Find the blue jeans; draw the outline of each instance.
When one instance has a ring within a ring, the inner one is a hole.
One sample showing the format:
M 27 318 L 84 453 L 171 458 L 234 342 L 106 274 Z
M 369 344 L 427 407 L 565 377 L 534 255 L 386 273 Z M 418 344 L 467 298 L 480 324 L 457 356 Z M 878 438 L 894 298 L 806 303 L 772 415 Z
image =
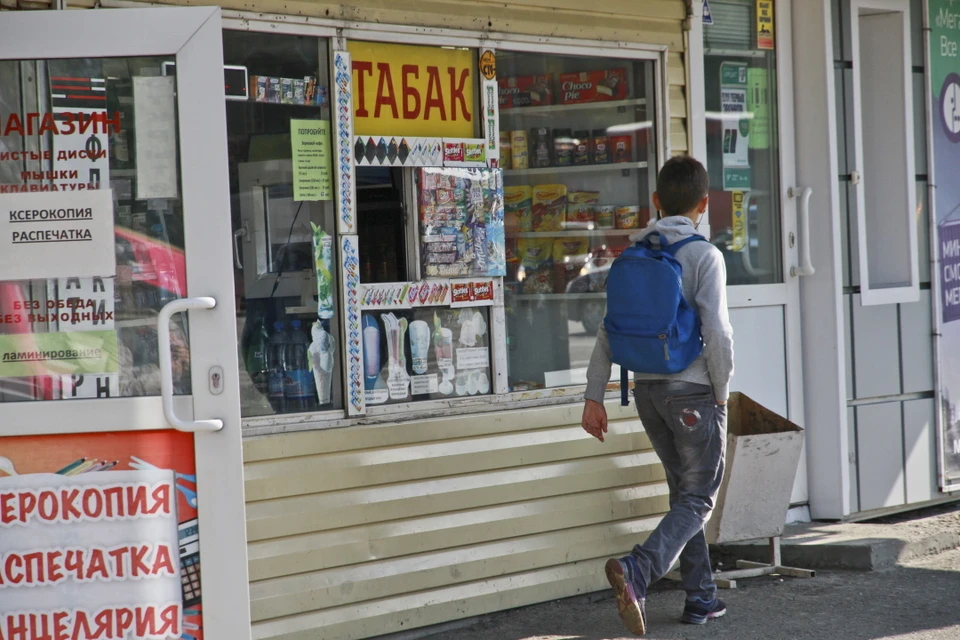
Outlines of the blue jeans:
M 689 601 L 699 598 L 710 603 L 716 596 L 716 585 L 713 580 L 708 547 L 703 528 L 713 509 L 723 475 L 727 424 L 727 408 L 716 404 L 712 388 L 706 385 L 677 381 L 636 382 L 634 392 L 638 413 L 652 444 L 664 467 L 669 488 L 670 510 L 643 544 L 635 546 L 632 552 L 648 586 L 662 578 L 679 558 L 683 585 Z

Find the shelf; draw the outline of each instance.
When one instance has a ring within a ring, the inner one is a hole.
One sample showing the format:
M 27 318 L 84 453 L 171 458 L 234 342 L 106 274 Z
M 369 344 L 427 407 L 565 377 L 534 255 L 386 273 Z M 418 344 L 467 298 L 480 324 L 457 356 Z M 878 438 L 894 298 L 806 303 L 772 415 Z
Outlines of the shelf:
M 510 296 L 513 299 L 523 301 L 527 300 L 532 301 L 563 301 L 587 299 L 601 299 L 606 297 L 606 292 L 597 292 L 593 293 L 582 293 L 524 294 L 517 294 Z
M 525 176 L 588 173 L 610 172 L 627 169 L 645 169 L 649 166 L 647 162 L 624 162 L 622 163 L 598 164 L 563 167 L 556 167 L 504 170 L 503 172 L 506 177 L 521 177 Z
M 506 236 L 508 239 L 517 238 L 560 237 L 594 237 L 617 236 L 629 236 L 642 230 L 639 227 L 632 229 L 605 229 L 583 230 L 550 231 L 532 232 L 521 232 L 513 233 L 507 232 Z
M 582 103 L 565 105 L 553 105 L 522 107 L 518 107 L 507 109 L 501 109 L 499 113 L 503 116 L 513 117 L 524 115 L 535 115 L 561 113 L 586 110 L 600 110 L 624 107 L 645 106 L 647 101 L 643 98 L 638 99 L 632 99 L 615 101 Z

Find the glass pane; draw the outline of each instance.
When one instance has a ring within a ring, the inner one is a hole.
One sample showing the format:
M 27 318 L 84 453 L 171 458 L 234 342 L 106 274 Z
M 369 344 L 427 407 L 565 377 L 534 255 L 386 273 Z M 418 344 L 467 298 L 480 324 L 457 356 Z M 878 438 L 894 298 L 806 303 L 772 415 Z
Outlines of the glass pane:
M 326 39 L 225 30 L 223 38 L 228 87 L 226 106 L 237 300 L 242 415 L 246 417 L 341 408 L 338 303 L 336 219 L 330 186 L 331 150 Z
M 366 403 L 370 406 L 423 400 L 488 395 L 492 387 L 490 352 L 489 310 L 483 306 L 459 309 L 425 307 L 421 308 L 380 312 L 366 311 L 362 313 L 364 367 Z
M 707 165 L 711 181 L 710 206 L 711 241 L 724 253 L 729 285 L 782 283 L 780 178 L 779 173 L 779 126 L 777 108 L 776 51 L 758 48 L 756 34 L 756 3 L 751 0 L 728 0 L 710 4 L 715 24 L 705 27 L 705 100 L 707 115 Z
M 588 362 L 605 308 L 605 282 L 610 263 L 629 243 L 629 237 L 650 220 L 656 167 L 654 84 L 654 63 L 641 60 L 499 52 L 501 158 L 503 162 L 507 273 L 505 284 L 510 389 L 515 390 L 584 384 Z
M 0 61 L 0 113 L 5 115 L 0 137 L 0 205 L 13 202 L 14 195 L 36 194 L 47 199 L 37 206 L 69 205 L 70 194 L 94 190 L 110 190 L 116 261 L 116 271 L 85 277 L 63 277 L 0 282 L 0 348 L 6 357 L 0 365 L 0 402 L 155 395 L 160 393 L 156 323 L 157 311 L 168 302 L 187 295 L 175 93 L 172 60 L 163 58 L 120 58 L 41 61 Z M 172 322 L 172 335 L 175 393 L 190 392 L 188 330 L 181 316 Z M 17 226 L 30 229 L 29 242 L 77 242 L 83 238 L 79 228 L 62 230 L 64 223 L 41 218 Z

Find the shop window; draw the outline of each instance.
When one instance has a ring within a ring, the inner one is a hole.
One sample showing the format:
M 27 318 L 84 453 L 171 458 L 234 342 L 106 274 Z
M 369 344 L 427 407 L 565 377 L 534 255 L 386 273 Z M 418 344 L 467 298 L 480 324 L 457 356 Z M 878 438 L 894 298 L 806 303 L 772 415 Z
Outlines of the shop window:
M 757 11 L 760 3 L 753 0 L 718 0 L 710 2 L 713 24 L 704 26 L 704 58 L 707 147 L 707 166 L 711 183 L 709 211 L 712 243 L 719 248 L 725 259 L 729 285 L 769 284 L 783 282 L 779 156 L 779 134 L 777 76 L 776 33 L 758 20 Z
M 336 217 L 333 203 L 327 41 L 319 38 L 233 31 L 224 31 L 224 53 L 228 85 L 239 83 L 244 90 L 229 90 L 226 103 L 237 297 L 242 415 L 246 417 L 339 409 L 342 405 L 340 363 L 342 355 L 338 304 Z
M 78 201 L 88 202 L 95 219 L 106 210 L 115 249 L 100 272 L 106 252 L 85 253 L 68 265 L 87 269 L 76 276 L 0 282 L 0 402 L 160 395 L 157 313 L 167 302 L 187 296 L 176 101 L 176 78 L 170 75 L 172 59 L 147 57 L 34 61 L 0 61 L 0 111 L 5 135 L 0 140 L 0 187 L 8 204 L 18 197 L 44 197 L 43 202 L 20 200 L 23 207 L 74 207 Z M 36 261 L 57 267 L 58 251 L 67 254 L 84 239 L 78 234 L 92 223 L 80 218 L 23 220 L 14 243 L 31 251 L 31 260 L 5 260 L 4 269 L 19 263 L 43 271 Z M 189 329 L 181 315 L 171 322 L 174 393 L 190 394 Z
M 584 384 L 586 369 L 605 310 L 605 283 L 610 264 L 654 215 L 651 201 L 657 167 L 654 62 L 646 60 L 511 52 L 500 51 L 497 58 L 505 213 L 507 274 L 504 282 L 510 390 L 519 390 Z

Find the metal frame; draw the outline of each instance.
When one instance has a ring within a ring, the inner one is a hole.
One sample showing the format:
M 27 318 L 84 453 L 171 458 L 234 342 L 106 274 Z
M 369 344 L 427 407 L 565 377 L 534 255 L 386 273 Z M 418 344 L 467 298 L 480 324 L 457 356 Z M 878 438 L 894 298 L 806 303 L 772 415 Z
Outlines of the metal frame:
M 190 349 L 193 396 L 177 398 L 178 414 L 199 419 L 220 418 L 225 425 L 219 432 L 195 434 L 198 487 L 203 497 L 199 504 L 199 519 L 210 524 L 200 531 L 205 634 L 212 640 L 233 640 L 251 637 L 247 572 L 236 330 L 226 148 L 221 21 L 219 8 L 170 8 L 123 11 L 17 12 L 5 15 L 0 25 L 0 60 L 72 58 L 175 56 L 178 63 L 178 110 L 183 198 L 185 217 L 187 284 L 191 295 L 214 297 L 219 301 L 215 309 L 190 315 L 192 346 L 203 345 L 203 349 Z M 170 428 L 162 419 L 160 397 L 68 402 L 14 403 L 4 405 L 4 436 Z M 225 388 L 219 396 L 209 393 L 208 372 L 215 366 L 222 367 Z M 109 37 L 76 38 L 76 33 L 103 34 Z

